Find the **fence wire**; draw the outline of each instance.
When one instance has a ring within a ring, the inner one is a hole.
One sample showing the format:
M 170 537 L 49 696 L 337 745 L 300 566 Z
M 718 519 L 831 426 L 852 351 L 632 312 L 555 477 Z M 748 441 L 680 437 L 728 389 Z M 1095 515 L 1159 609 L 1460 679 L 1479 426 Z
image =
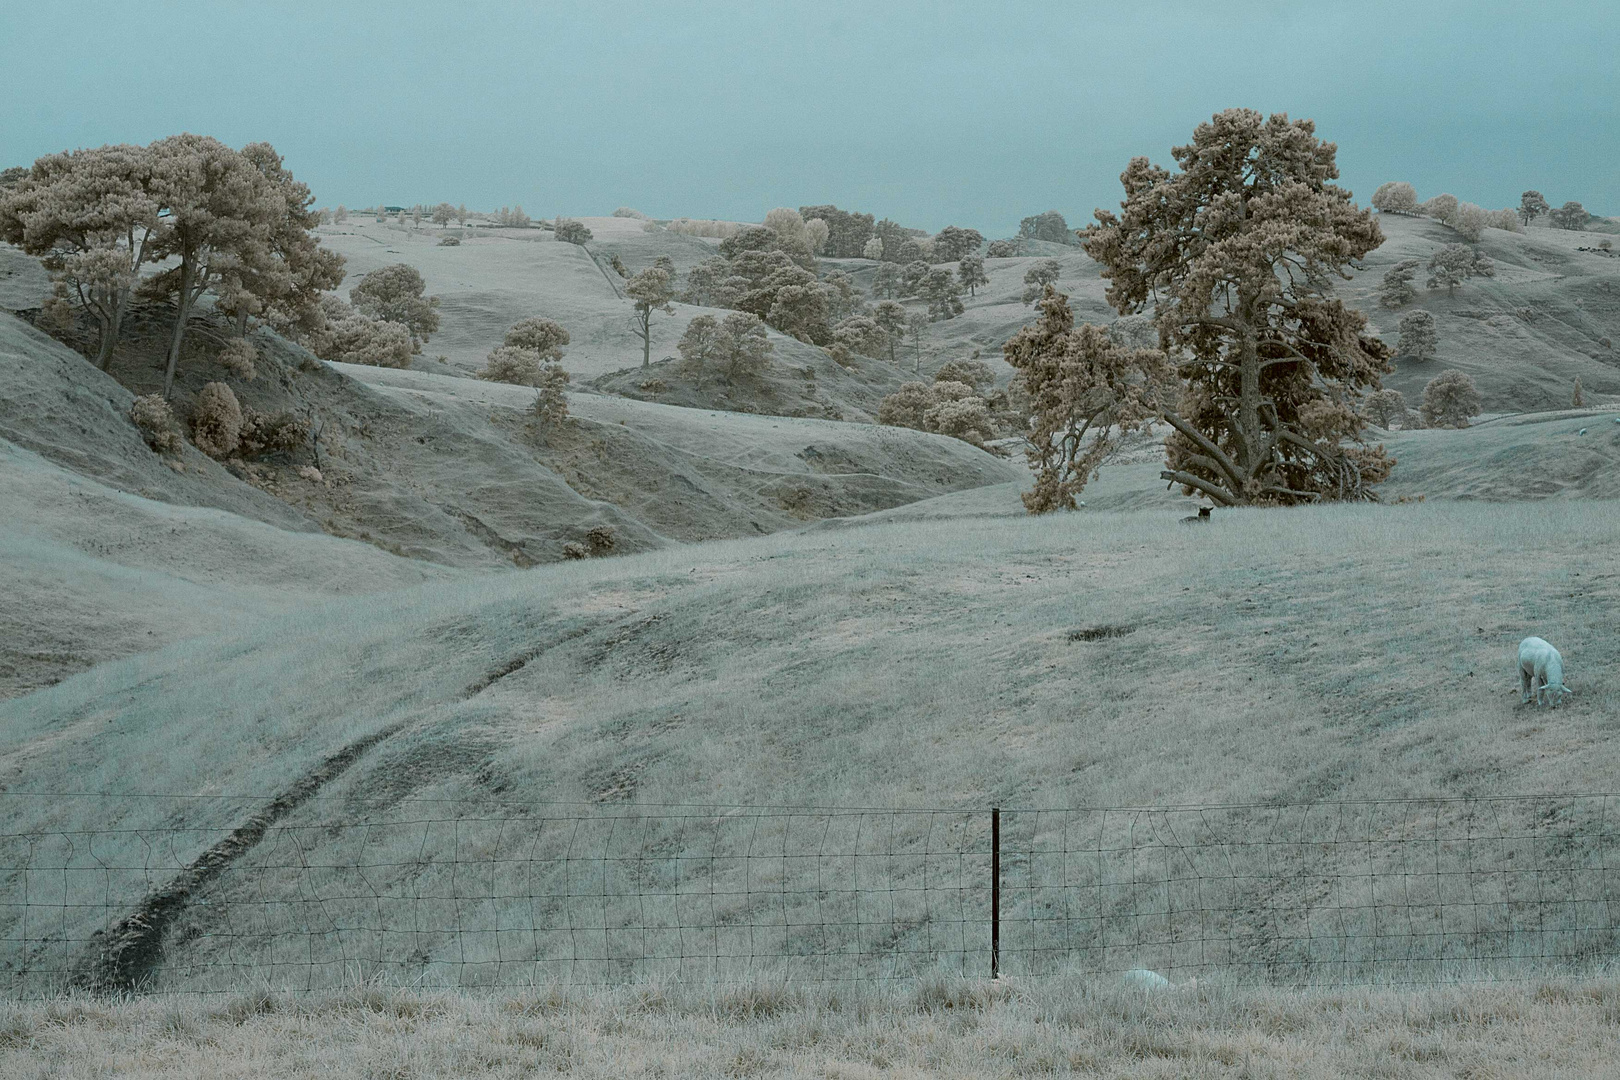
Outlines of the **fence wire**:
M 1474 979 L 1605 964 L 1616 958 L 1620 866 L 1611 871 L 1616 795 L 1257 806 L 1000 810 L 999 861 L 991 858 L 991 810 L 589 806 L 480 809 L 426 801 L 377 810 L 317 798 L 268 827 L 243 832 L 251 802 L 0 794 L 0 809 L 14 826 L 0 831 L 0 997 L 43 997 L 71 988 L 121 992 L 311 991 L 367 982 L 462 987 L 610 984 L 645 980 L 851 982 L 991 974 L 992 922 L 999 922 L 999 973 L 1031 977 L 1153 969 L 1176 979 L 1214 974 L 1284 983 Z

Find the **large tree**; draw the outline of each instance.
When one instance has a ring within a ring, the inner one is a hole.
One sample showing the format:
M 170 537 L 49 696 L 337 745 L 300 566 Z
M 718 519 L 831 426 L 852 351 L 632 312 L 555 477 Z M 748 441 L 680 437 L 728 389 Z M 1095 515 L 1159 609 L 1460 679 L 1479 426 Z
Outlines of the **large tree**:
M 163 394 L 169 396 L 192 309 L 201 295 L 249 267 L 262 269 L 274 261 L 270 249 L 277 230 L 285 226 L 287 202 L 285 193 L 247 156 L 210 137 L 185 134 L 165 138 L 148 147 L 150 173 L 147 188 L 159 208 L 160 223 L 151 253 L 154 259 L 172 259 L 168 267 L 145 282 L 142 289 L 154 295 L 174 298 L 176 320 L 166 364 Z
M 1521 197 L 1521 202 L 1518 213 L 1520 219 L 1526 227 L 1537 217 L 1548 212 L 1550 208 L 1543 195 L 1539 191 L 1531 189 L 1524 192 Z
M 983 257 L 977 254 L 968 254 L 961 258 L 958 269 L 958 274 L 961 285 L 969 290 L 970 296 L 976 296 L 976 286 L 988 284 Z
M 1063 215 L 1054 209 L 1022 219 L 1018 236 L 1073 246 L 1076 239 L 1075 235 L 1069 228 Z
M 143 267 L 151 260 L 160 209 L 149 191 L 150 157 L 143 146 L 117 145 L 43 156 L 0 192 L 0 238 L 43 260 L 59 289 L 71 296 L 100 328 L 95 363 L 105 370 Z
M 1134 158 L 1121 177 L 1126 195 L 1120 215 L 1099 209 L 1082 242 L 1110 282 L 1106 298 L 1123 315 L 1151 308 L 1182 385 L 1178 401 L 1160 412 L 1174 431 L 1166 441 L 1167 467 L 1160 476 L 1224 505 L 1374 498 L 1372 486 L 1386 477 L 1394 462 L 1382 450 L 1361 444 L 1366 425 L 1358 407 L 1363 393 L 1380 388 L 1380 375 L 1390 370 L 1389 349 L 1369 332 L 1366 317 L 1334 296 L 1331 282 L 1384 240 L 1370 211 L 1355 206 L 1348 191 L 1337 186 L 1336 147 L 1315 137 L 1313 122 L 1233 108 L 1198 126 L 1191 143 L 1172 149 L 1179 173 Z
M 650 365 L 651 322 L 653 313 L 659 311 L 669 314 L 674 312 L 671 302 L 674 298 L 672 270 L 656 264 L 634 275 L 625 286 L 626 295 L 634 302 L 631 329 L 641 339 L 643 346 L 643 368 Z
M 316 234 L 320 216 L 313 208 L 314 198 L 308 186 L 296 180 L 270 143 L 250 143 L 240 153 L 261 173 L 271 193 L 282 201 L 261 244 L 246 249 L 235 265 L 227 268 L 217 289 L 220 309 L 235 319 L 238 335 L 245 335 L 250 316 L 269 320 L 280 330 L 306 329 L 319 322 L 321 293 L 336 288 L 344 278 L 344 257 L 321 246 Z

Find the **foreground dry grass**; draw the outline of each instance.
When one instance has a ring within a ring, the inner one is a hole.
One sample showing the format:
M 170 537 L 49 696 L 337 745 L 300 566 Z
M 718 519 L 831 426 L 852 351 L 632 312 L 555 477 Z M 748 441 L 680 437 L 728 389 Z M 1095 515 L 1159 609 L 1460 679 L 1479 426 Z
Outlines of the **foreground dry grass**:
M 369 990 L 317 998 L 148 999 L 119 1004 L 80 1000 L 0 1007 L 0 1074 L 11 1078 L 316 1076 L 328 1078 L 514 1077 L 566 1073 L 582 1077 L 993 1077 L 1055 1074 L 1106 1077 L 1389 1077 L 1536 1078 L 1613 1076 L 1620 1023 L 1620 979 L 1403 990 L 1286 991 L 1204 987 L 1145 993 L 1107 985 L 936 983 L 890 991 L 652 988 L 594 992 L 555 990 L 508 998 Z

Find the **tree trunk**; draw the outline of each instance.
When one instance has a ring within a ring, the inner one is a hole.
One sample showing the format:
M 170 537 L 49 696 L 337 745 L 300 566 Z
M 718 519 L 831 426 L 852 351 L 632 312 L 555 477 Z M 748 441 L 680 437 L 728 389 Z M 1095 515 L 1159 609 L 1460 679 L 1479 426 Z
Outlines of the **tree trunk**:
M 185 258 L 182 265 L 181 280 L 177 298 L 177 317 L 170 349 L 168 355 L 162 396 L 167 400 L 170 396 L 175 373 L 193 298 L 192 287 L 195 270 L 190 260 Z
M 639 333 L 642 338 L 644 351 L 643 362 L 643 368 L 650 367 L 650 323 L 651 309 L 640 318 L 640 326 Z

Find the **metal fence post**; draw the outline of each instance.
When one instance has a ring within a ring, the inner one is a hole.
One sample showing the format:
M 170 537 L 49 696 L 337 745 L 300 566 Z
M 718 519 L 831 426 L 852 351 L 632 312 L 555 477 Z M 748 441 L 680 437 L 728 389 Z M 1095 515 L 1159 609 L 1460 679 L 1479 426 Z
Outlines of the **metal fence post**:
M 1000 972 L 1000 808 L 991 808 L 991 979 L 999 978 Z

